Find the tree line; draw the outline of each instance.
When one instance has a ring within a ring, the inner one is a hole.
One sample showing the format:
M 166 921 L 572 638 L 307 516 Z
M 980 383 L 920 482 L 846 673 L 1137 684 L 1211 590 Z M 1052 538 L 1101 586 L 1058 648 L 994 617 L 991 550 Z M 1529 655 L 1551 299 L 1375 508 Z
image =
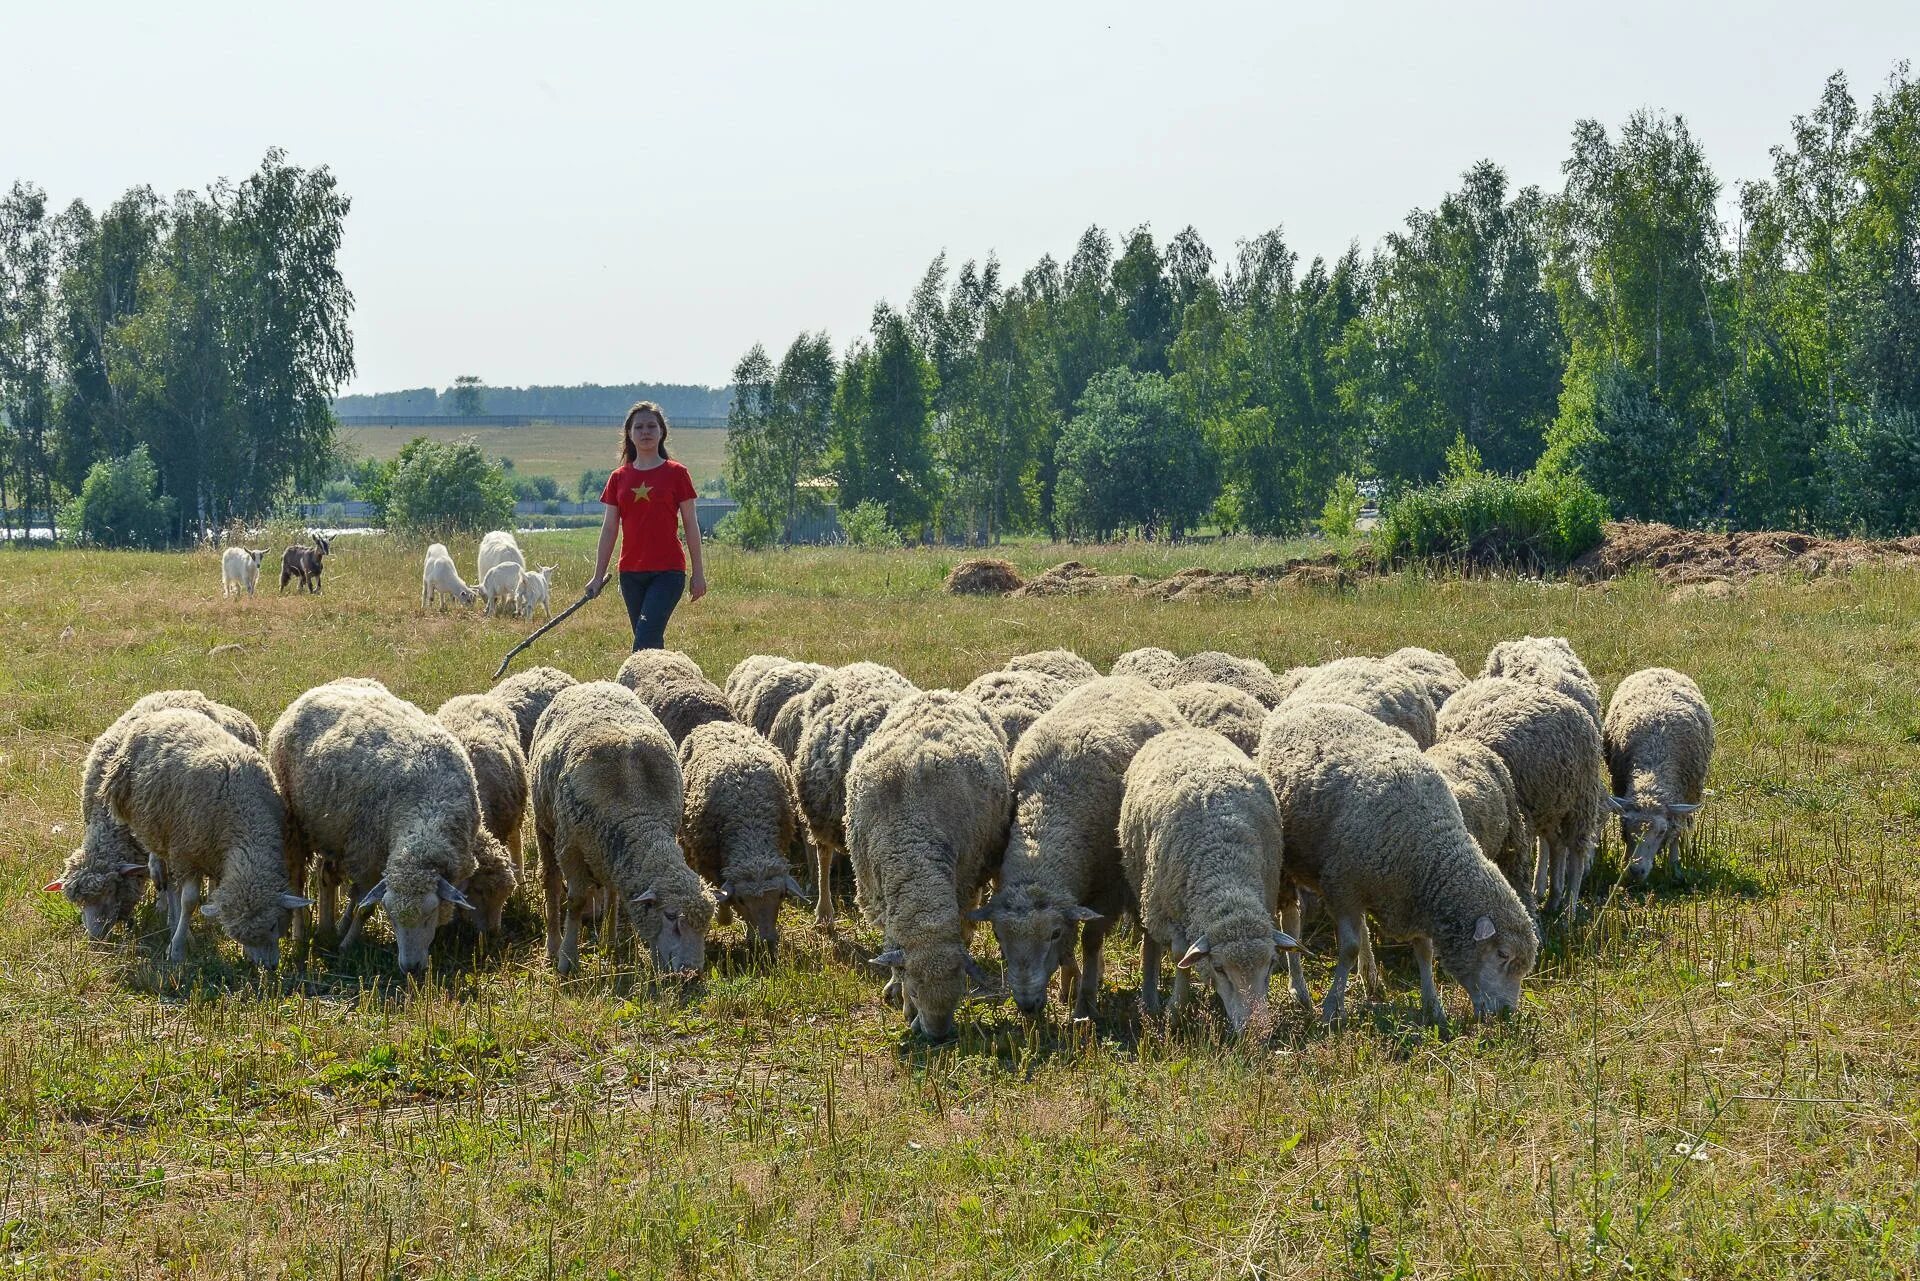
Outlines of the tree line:
M 345 395 L 334 400 L 334 411 L 341 416 L 446 416 L 452 418 L 477 414 L 522 415 L 622 415 L 639 400 L 650 400 L 660 405 L 670 417 L 717 418 L 727 415 L 731 389 L 693 384 L 533 385 L 523 387 L 486 385 L 474 377 L 470 383 L 464 378 L 445 390 L 426 387 L 392 392 Z
M 351 299 L 336 261 L 349 202 L 328 170 L 294 167 L 276 148 L 248 178 L 161 198 L 148 187 L 135 187 L 98 214 L 79 199 L 56 211 L 41 188 L 18 180 L 0 203 L 0 511 L 47 517 L 68 495 L 105 494 L 129 480 L 159 489 L 136 541 L 175 541 L 239 516 L 256 516 L 293 491 L 318 487 L 333 459 L 332 396 L 352 373 Z M 105 539 L 125 542 L 134 532 L 89 524 Z
M 1202 524 L 1274 535 L 1296 531 L 1318 514 L 1342 475 L 1370 479 L 1389 497 L 1442 476 L 1457 445 L 1495 472 L 1577 477 L 1601 493 L 1614 515 L 1700 526 L 1816 528 L 1886 533 L 1920 530 L 1920 88 L 1903 62 L 1864 105 L 1837 73 L 1772 153 L 1772 175 L 1738 185 L 1723 220 L 1723 185 L 1682 117 L 1640 110 L 1613 131 L 1590 119 L 1575 124 L 1560 191 L 1518 188 L 1489 160 L 1364 256 L 1357 247 L 1304 264 L 1278 228 L 1242 242 L 1222 261 L 1190 226 L 1162 244 L 1143 226 L 1119 240 L 1091 227 L 1063 263 L 1047 255 L 1015 280 L 992 258 L 958 267 L 937 255 L 904 307 L 877 304 L 868 331 L 838 354 L 825 333 L 800 334 L 777 361 L 758 344 L 735 367 L 728 486 L 743 505 L 736 531 L 748 541 L 777 541 L 831 484 L 843 508 L 877 502 L 895 529 L 992 539 L 1009 530 L 1100 537 L 1128 528 L 1173 534 Z

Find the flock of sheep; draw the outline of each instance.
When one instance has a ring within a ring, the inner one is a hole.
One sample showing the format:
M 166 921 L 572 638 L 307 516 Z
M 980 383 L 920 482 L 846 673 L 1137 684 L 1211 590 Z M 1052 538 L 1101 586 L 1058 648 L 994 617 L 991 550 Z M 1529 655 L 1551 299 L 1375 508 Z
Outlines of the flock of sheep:
M 583 924 L 629 919 L 661 970 L 699 971 L 710 927 L 741 915 L 750 938 L 777 947 L 779 909 L 810 869 L 818 924 L 834 926 L 833 870 L 846 856 L 863 916 L 881 933 L 887 997 L 925 1037 L 948 1038 L 967 988 L 1003 987 L 1027 1016 L 1043 1016 L 1056 973 L 1076 1018 L 1095 1016 L 1105 935 L 1124 918 L 1140 927 L 1146 1008 L 1160 1010 L 1161 957 L 1173 958 L 1173 1003 L 1196 981 L 1216 993 L 1235 1032 L 1270 1016 L 1267 991 L 1281 956 L 1296 1000 L 1312 1008 L 1298 946 L 1303 908 L 1316 897 L 1339 943 L 1321 1015 L 1338 1021 L 1354 973 L 1380 999 L 1370 931 L 1413 943 L 1425 1016 L 1444 1025 L 1435 961 L 1463 986 L 1480 1016 L 1512 1009 L 1539 947 L 1539 912 L 1574 908 L 1609 814 L 1618 815 L 1636 878 L 1664 851 L 1673 861 L 1703 797 L 1715 737 L 1712 715 L 1695 682 L 1670 668 L 1645 669 L 1620 682 L 1602 718 L 1599 688 L 1565 639 L 1530 637 L 1497 645 L 1474 680 L 1446 656 L 1418 648 L 1275 673 L 1256 659 L 1142 649 L 1120 656 L 1107 676 L 1065 649 L 1022 655 L 959 690 L 920 690 L 896 670 L 870 661 L 832 668 L 765 655 L 744 659 L 718 687 L 684 653 L 637 651 L 610 683 L 538 667 L 427 713 L 370 679 L 342 679 L 302 693 L 264 736 L 246 716 L 189 690 L 143 697 L 95 741 L 81 781 L 85 838 L 56 880 L 96 939 L 133 913 L 150 881 L 165 907 L 178 960 L 197 906 L 263 966 L 277 965 L 279 939 L 315 926 L 325 942 L 350 947 L 384 908 L 404 972 L 423 970 L 436 929 L 459 911 L 492 936 L 522 876 L 521 825 L 531 803 L 553 969 L 574 972 Z M 969 950 L 977 924 L 992 927 L 1005 973 L 993 981 Z

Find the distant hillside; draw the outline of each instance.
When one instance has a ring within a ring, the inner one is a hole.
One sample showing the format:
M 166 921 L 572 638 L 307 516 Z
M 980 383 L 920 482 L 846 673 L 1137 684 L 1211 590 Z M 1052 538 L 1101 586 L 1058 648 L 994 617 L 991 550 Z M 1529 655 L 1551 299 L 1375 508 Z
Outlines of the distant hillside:
M 661 405 L 669 417 L 718 418 L 727 416 L 732 398 L 732 387 L 645 383 L 640 384 L 506 387 L 482 387 L 481 413 L 491 415 L 596 414 L 619 415 L 638 400 L 651 400 Z M 452 416 L 452 388 L 439 390 L 429 387 L 390 392 L 341 396 L 334 401 L 334 412 L 339 415 Z

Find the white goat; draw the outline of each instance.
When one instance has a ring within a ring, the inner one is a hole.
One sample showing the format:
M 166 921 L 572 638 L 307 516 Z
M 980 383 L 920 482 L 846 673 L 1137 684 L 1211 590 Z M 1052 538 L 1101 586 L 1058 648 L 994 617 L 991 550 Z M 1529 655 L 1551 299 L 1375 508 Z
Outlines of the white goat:
M 518 591 L 518 608 L 521 616 L 531 618 L 536 608 L 544 607 L 549 618 L 553 617 L 550 598 L 551 575 L 557 567 L 549 565 L 533 570 L 523 572 Z
M 248 595 L 255 595 L 260 562 L 266 553 L 266 549 L 255 550 L 235 547 L 225 549 L 222 557 L 223 597 L 236 597 L 243 591 Z
M 495 565 L 487 571 L 482 581 L 480 591 L 486 602 L 483 616 L 512 611 L 517 613 L 517 598 L 520 590 L 523 571 L 521 564 L 511 561 L 505 561 Z
M 475 596 L 474 590 L 461 580 L 451 558 L 444 554 L 436 555 L 430 549 L 423 566 L 423 580 L 422 603 L 424 608 L 443 596 L 451 598 L 463 606 L 471 604 Z

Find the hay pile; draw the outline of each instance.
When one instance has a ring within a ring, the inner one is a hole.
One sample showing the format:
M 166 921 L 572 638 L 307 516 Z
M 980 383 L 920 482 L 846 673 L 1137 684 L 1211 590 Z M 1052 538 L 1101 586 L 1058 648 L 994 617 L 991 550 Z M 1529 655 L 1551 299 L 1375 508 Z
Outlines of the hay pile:
M 944 591 L 955 594 L 986 595 L 1004 595 L 1017 592 L 1025 585 L 1024 580 L 1012 564 L 1006 560 L 985 557 L 966 560 L 955 566 L 944 581 Z
M 1606 525 L 1603 543 L 1574 561 L 1573 576 L 1590 580 L 1614 579 L 1644 568 L 1666 586 L 1717 581 L 1743 582 L 1754 577 L 1792 572 L 1815 576 L 1878 564 L 1910 566 L 1920 562 L 1920 538 L 1912 537 L 1889 541 L 1831 540 L 1790 530 L 1722 533 L 1686 530 L 1658 523 L 1618 522 Z

